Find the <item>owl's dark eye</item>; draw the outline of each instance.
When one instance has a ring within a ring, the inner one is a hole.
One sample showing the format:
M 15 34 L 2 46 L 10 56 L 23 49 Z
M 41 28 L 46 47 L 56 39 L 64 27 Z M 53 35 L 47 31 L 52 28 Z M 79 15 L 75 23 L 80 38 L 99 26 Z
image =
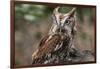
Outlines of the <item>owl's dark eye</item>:
M 67 20 L 65 22 L 66 24 L 70 24 L 68 23 L 71 21 Z

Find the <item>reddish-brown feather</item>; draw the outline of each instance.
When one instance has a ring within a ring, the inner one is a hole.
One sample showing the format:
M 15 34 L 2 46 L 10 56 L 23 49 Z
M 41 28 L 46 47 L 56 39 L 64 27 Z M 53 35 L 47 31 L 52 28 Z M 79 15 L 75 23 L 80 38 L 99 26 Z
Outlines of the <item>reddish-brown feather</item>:
M 46 35 L 46 36 L 42 38 L 39 44 L 39 47 L 42 47 L 47 39 L 49 38 L 49 35 Z
M 40 46 L 40 47 L 36 55 L 38 57 L 34 59 L 37 59 L 43 57 L 44 55 L 49 53 L 53 51 L 58 43 L 59 43 L 61 39 L 60 35 L 54 34 L 56 35 L 54 35 L 46 42 L 43 43 L 45 44 L 40 44 L 44 46 Z

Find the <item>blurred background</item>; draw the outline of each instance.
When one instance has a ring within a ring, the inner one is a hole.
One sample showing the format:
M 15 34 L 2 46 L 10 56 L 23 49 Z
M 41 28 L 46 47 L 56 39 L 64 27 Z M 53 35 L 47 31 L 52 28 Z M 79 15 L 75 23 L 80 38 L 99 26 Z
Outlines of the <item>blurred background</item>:
M 15 4 L 15 62 L 16 66 L 23 65 L 30 65 L 32 62 L 32 57 L 31 59 L 32 54 L 38 47 L 39 41 L 40 43 L 41 38 L 47 34 L 52 24 L 52 20 L 51 16 L 53 11 L 56 6 L 39 5 L 29 4 Z M 81 50 L 91 50 L 93 53 L 95 49 L 94 43 L 95 39 L 94 34 L 95 33 L 94 31 L 95 23 L 94 25 L 95 21 L 95 8 L 83 7 L 77 7 L 76 14 L 77 31 L 76 37 L 76 41 L 75 43 L 76 47 L 80 49 Z M 66 13 L 72 9 L 72 7 L 64 6 L 63 6 L 60 11 L 60 12 L 65 13 Z

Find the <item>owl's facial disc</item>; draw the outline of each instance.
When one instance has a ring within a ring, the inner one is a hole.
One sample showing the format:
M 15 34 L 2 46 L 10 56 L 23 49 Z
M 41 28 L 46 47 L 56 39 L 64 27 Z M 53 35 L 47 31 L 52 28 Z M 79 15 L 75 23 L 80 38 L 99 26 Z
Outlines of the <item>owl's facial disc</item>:
M 59 7 L 55 8 L 55 9 L 53 13 L 53 19 L 54 27 L 54 31 L 58 30 L 56 31 L 66 33 L 71 33 L 73 26 L 75 22 L 74 13 L 76 8 L 74 8 L 68 13 L 67 14 L 61 13 L 58 12 L 60 7 Z M 55 26 L 56 26 L 56 27 L 55 28 Z

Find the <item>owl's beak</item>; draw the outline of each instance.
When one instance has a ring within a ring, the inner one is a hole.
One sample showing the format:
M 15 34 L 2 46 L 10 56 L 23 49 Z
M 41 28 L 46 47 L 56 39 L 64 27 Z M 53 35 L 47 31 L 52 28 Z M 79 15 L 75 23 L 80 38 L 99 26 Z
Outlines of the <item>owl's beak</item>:
M 59 25 L 58 28 L 59 32 L 61 33 L 64 28 L 62 27 L 64 26 Z

